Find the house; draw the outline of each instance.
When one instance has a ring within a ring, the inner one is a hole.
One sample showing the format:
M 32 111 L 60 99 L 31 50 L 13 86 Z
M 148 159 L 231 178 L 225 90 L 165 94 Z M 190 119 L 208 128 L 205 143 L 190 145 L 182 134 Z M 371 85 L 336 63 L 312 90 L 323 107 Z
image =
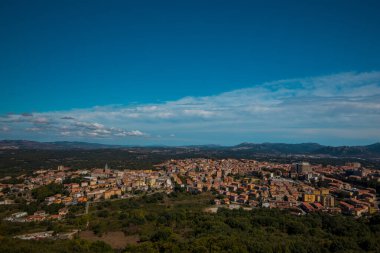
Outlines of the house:
M 25 221 L 30 222 L 37 222 L 42 221 L 46 219 L 46 216 L 34 215 L 30 215 L 32 216 L 28 216 L 25 220 Z
M 121 190 L 119 189 L 110 189 L 112 190 L 108 190 L 104 192 L 104 199 L 109 199 L 113 196 L 121 196 Z
M 55 196 L 48 196 L 50 197 L 46 197 L 45 200 L 49 206 L 51 204 L 56 200 Z
M 323 208 L 323 207 L 320 203 L 316 202 L 310 204 L 317 210 L 322 210 Z
M 219 199 L 214 199 L 215 206 L 216 205 L 220 205 L 221 204 L 221 200 Z
M 347 203 L 343 201 L 340 201 L 339 203 L 341 207 L 343 213 L 349 214 L 353 214 L 355 206 L 354 208 L 354 206 Z
M 53 203 L 58 204 L 62 203 L 62 200 L 61 199 L 57 199 L 53 201 L 55 202 Z
M 254 200 L 249 200 L 249 206 L 256 207 L 258 206 L 259 202 Z
M 67 207 L 66 207 L 59 209 L 58 214 L 58 215 L 63 216 L 67 215 L 67 214 L 69 210 Z
M 229 203 L 230 205 L 230 200 L 228 198 L 224 198 L 223 201 L 223 203 L 228 205 Z
M 78 203 L 83 203 L 87 202 L 87 198 L 82 196 L 83 197 L 78 197 L 77 200 Z
M 16 219 L 27 216 L 27 212 L 19 212 L 15 213 L 11 214 L 12 215 L 8 218 L 5 219 L 7 220 L 11 220 Z
M 33 215 L 38 216 L 47 216 L 46 212 L 42 210 L 40 210 L 33 213 L 35 214 Z
M 104 190 L 94 190 L 96 191 L 89 192 L 88 191 L 87 196 L 89 199 L 93 199 L 95 200 L 99 199 L 104 195 L 102 194 L 106 191 Z
M 62 199 L 62 203 L 65 203 L 63 204 L 68 205 L 72 203 L 73 199 L 72 197 L 65 197 Z
M 54 215 L 51 215 L 47 218 L 53 220 L 57 220 L 61 218 L 61 216 L 56 214 L 52 214 Z
M 366 213 L 368 213 L 369 210 L 367 206 L 363 207 L 360 207 L 354 208 L 354 210 L 353 214 L 356 216 L 361 216 Z
M 309 213 L 314 211 L 315 209 L 309 204 L 311 203 L 303 202 L 302 201 L 301 207 L 305 212 Z
M 6 199 L 2 201 L 0 201 L 0 205 L 10 205 L 15 203 L 15 201 L 14 200 Z

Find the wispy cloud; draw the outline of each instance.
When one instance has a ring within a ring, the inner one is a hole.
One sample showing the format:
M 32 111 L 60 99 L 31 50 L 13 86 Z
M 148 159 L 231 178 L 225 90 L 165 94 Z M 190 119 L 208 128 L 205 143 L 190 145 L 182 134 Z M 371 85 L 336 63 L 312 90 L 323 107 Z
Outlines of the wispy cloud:
M 106 138 L 117 141 L 130 137 L 143 137 L 145 143 L 236 143 L 240 141 L 301 141 L 344 142 L 348 140 L 354 142 L 380 141 L 380 72 L 372 72 L 360 73 L 350 72 L 326 76 L 284 80 L 270 82 L 244 89 L 235 90 L 212 96 L 198 97 L 187 97 L 159 104 L 144 104 L 133 106 L 101 106 L 84 109 L 73 109 L 68 111 L 40 112 L 4 115 L 0 117 L 0 135 L 3 139 L 9 136 L 25 136 L 26 132 L 48 136 L 53 139 L 58 136 L 89 139 Z

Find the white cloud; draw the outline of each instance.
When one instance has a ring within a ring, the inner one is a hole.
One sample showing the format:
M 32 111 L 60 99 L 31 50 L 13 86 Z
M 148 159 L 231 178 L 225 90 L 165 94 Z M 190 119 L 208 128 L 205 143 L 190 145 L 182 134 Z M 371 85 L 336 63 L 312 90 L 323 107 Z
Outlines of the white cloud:
M 133 130 L 131 131 L 122 131 L 118 133 L 114 134 L 117 136 L 123 136 L 121 137 L 130 136 L 145 136 L 147 135 L 142 132 L 138 130 Z
M 43 130 L 42 128 L 35 127 L 31 127 L 29 128 L 25 128 L 26 131 L 35 132 L 39 132 Z
M 9 127 L 4 125 L 5 126 L 1 126 L 0 129 L 1 131 L 6 132 L 10 131 L 10 128 Z
M 98 138 L 109 138 L 117 140 L 121 137 L 150 137 L 143 139 L 154 141 L 154 136 L 167 136 L 169 142 L 172 132 L 176 132 L 176 140 L 192 143 L 209 143 L 214 140 L 219 143 L 255 140 L 284 141 L 291 137 L 296 141 L 316 141 L 327 136 L 338 141 L 346 137 L 360 141 L 368 140 L 379 141 L 380 132 L 377 128 L 380 124 L 380 72 L 355 73 L 350 72 L 326 76 L 274 81 L 244 89 L 235 90 L 211 96 L 199 97 L 187 97 L 159 104 L 151 104 L 131 106 L 110 105 L 83 109 L 73 109 L 68 111 L 38 112 L 31 114 L 13 114 L 0 117 L 0 123 L 7 124 L 15 131 L 21 133 L 27 129 L 39 128 L 44 134 L 52 136 L 62 136 Z
M 38 118 L 34 118 L 33 122 L 36 124 L 48 124 L 49 122 L 48 118 L 44 117 L 36 117 Z M 32 117 L 31 115 L 30 117 Z

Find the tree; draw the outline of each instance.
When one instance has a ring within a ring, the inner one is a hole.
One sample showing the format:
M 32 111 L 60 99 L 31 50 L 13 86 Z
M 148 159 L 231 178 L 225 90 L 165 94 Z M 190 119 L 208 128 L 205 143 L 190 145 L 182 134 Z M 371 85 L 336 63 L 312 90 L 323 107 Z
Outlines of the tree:
M 53 183 L 46 185 L 32 190 L 32 196 L 40 203 L 44 201 L 46 197 L 48 197 L 57 194 L 63 194 L 64 192 L 64 190 L 63 185 L 54 183 Z

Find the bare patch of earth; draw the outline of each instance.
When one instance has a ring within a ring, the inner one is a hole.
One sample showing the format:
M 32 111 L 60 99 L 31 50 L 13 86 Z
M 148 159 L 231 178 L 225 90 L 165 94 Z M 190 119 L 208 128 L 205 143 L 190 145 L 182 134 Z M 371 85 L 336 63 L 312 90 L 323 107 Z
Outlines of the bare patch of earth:
M 113 248 L 116 249 L 120 249 L 124 248 L 129 244 L 137 244 L 139 240 L 139 236 L 135 235 L 126 236 L 123 232 L 119 231 L 109 232 L 104 234 L 100 237 L 96 235 L 91 231 L 81 231 L 78 236 L 82 239 L 92 241 L 102 241 L 108 244 Z

